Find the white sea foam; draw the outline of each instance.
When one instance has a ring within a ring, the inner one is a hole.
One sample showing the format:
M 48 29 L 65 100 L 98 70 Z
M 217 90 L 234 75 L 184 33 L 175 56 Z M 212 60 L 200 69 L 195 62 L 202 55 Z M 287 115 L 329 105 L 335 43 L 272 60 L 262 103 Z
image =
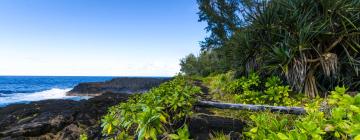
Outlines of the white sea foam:
M 5 94 L 1 94 L 0 99 L 0 107 L 10 105 L 8 104 L 21 103 L 28 103 L 33 101 L 37 101 L 51 99 L 62 99 L 77 100 L 86 99 L 90 98 L 85 96 L 84 97 L 76 96 L 66 96 L 66 92 L 70 91 L 72 89 L 62 89 L 55 88 L 48 90 L 39 92 L 31 93 L 21 93 Z

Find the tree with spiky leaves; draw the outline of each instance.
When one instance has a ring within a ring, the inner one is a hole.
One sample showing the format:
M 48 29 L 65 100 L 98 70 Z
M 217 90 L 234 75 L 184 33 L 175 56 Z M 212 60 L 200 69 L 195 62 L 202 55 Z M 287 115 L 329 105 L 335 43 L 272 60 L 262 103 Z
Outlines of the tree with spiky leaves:
M 284 77 L 289 84 L 298 92 L 303 92 L 310 97 L 314 97 L 331 89 L 338 85 L 346 85 L 353 89 L 360 89 L 360 83 L 359 69 L 360 65 L 360 0 L 252 0 L 198 0 L 200 20 L 208 23 L 207 31 L 211 32 L 210 36 L 206 38 L 202 45 L 202 51 L 216 52 L 217 57 L 221 63 L 226 63 L 223 71 L 230 70 L 240 71 L 244 73 L 251 71 L 256 71 L 263 74 L 273 74 Z

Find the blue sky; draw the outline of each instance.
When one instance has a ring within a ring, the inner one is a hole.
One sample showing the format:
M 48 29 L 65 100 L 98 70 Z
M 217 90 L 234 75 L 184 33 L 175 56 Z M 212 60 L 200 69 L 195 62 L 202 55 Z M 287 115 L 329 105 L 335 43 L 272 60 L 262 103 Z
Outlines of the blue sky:
M 189 53 L 199 53 L 199 43 L 206 35 L 204 29 L 205 23 L 198 23 L 197 5 L 195 0 L 0 0 L 0 75 L 75 75 L 98 76 L 171 76 L 179 72 L 179 60 Z

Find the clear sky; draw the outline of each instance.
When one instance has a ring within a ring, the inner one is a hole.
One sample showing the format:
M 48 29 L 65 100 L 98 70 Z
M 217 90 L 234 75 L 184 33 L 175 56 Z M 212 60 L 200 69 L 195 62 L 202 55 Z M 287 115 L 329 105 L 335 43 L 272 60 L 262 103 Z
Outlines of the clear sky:
M 204 29 L 205 23 L 198 23 L 197 7 L 196 0 L 0 0 L 0 75 L 58 75 L 115 76 L 171 76 L 179 72 L 179 60 L 189 53 L 199 53 L 199 43 L 206 35 Z

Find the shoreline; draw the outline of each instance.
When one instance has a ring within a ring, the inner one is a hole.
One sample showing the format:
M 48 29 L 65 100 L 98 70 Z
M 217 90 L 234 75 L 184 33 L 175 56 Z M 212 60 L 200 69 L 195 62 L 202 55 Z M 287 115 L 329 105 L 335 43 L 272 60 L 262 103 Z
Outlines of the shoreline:
M 109 107 L 116 105 L 127 100 L 131 94 L 145 92 L 169 80 L 171 78 L 115 78 L 104 82 L 90 82 L 80 83 L 72 89 L 60 90 L 51 94 L 48 92 L 43 91 L 37 93 L 43 93 L 40 95 L 53 97 L 57 94 L 60 94 L 59 99 L 55 98 L 40 100 L 29 101 L 28 103 L 15 103 L 0 107 L 0 139 L 78 139 L 82 133 L 87 133 L 90 138 L 95 139 L 100 139 L 102 136 L 101 131 L 100 120 L 107 112 Z M 89 97 L 88 99 L 74 100 L 62 97 Z
M 126 101 L 129 95 L 120 93 L 103 93 L 105 94 L 86 100 L 82 100 L 78 101 L 58 99 L 52 99 L 32 102 L 28 104 L 15 104 L 9 105 L 0 109 L 0 139 L 19 139 L 23 138 L 66 139 L 77 139 L 81 131 L 94 132 L 93 138 L 97 138 L 101 137 L 101 131 L 97 131 L 100 129 L 99 119 L 106 113 L 108 108 L 121 102 Z

